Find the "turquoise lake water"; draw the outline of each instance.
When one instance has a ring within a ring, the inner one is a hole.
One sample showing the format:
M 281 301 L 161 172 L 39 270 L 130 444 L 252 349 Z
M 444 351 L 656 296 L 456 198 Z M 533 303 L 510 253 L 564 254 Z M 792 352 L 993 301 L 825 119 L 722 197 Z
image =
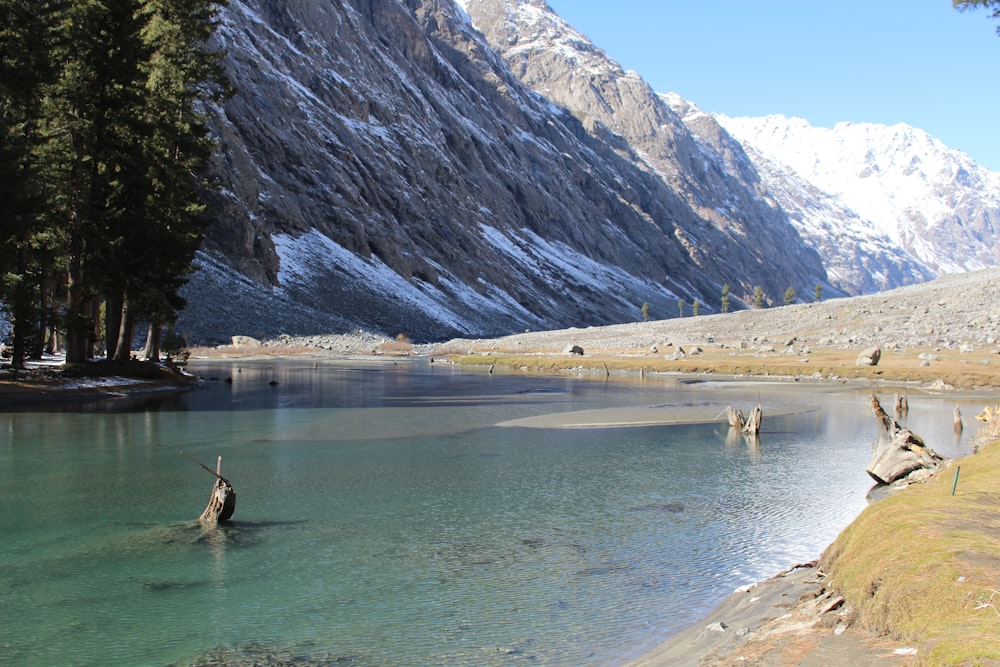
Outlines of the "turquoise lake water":
M 195 362 L 191 369 L 206 378 L 203 389 L 143 402 L 0 414 L 0 665 L 201 665 L 290 663 L 324 665 L 616 665 L 695 621 L 736 588 L 813 558 L 863 509 L 871 483 L 864 470 L 876 432 L 865 392 L 784 384 L 686 383 L 660 376 L 618 381 L 496 374 L 425 363 Z M 725 424 L 568 429 L 501 426 L 509 420 L 555 413 L 625 407 L 680 406 L 720 412 L 729 404 L 748 410 L 761 400 L 765 422 L 758 444 L 730 435 Z M 951 401 L 911 394 L 908 424 L 941 454 L 967 454 L 969 436 L 953 437 Z M 178 453 L 183 451 L 214 468 L 217 455 L 238 494 L 233 522 L 216 530 L 204 530 L 195 522 L 208 500 L 213 478 Z M 961 405 L 970 422 L 982 401 Z M 790 407 L 793 415 L 771 418 L 767 415 Z

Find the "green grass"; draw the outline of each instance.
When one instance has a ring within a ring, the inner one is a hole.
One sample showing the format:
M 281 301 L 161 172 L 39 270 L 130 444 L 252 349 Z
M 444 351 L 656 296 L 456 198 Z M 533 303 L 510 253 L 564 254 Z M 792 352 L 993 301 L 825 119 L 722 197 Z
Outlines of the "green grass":
M 913 486 L 867 508 L 824 553 L 820 566 L 829 575 L 829 585 L 847 598 L 854 608 L 856 625 L 917 647 L 923 665 L 1000 665 L 1000 564 L 1000 442 L 993 442 L 978 453 L 960 460 L 926 484 Z M 955 466 L 961 466 L 956 495 L 951 495 Z

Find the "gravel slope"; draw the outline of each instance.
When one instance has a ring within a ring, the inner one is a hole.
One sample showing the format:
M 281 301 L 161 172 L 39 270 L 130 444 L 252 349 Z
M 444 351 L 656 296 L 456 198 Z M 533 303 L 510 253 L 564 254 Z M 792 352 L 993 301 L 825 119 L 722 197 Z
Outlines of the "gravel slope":
M 930 282 L 872 295 L 766 309 L 741 311 L 725 314 L 543 332 L 527 332 L 495 339 L 454 339 L 437 349 L 479 353 L 489 351 L 524 352 L 560 352 L 569 345 L 578 345 L 588 352 L 626 353 L 644 352 L 673 345 L 701 345 L 713 342 L 725 346 L 744 347 L 753 345 L 784 344 L 794 338 L 797 343 L 814 347 L 854 348 L 872 346 L 911 348 L 931 347 L 992 352 L 997 350 L 1000 333 L 1000 269 L 946 276 Z

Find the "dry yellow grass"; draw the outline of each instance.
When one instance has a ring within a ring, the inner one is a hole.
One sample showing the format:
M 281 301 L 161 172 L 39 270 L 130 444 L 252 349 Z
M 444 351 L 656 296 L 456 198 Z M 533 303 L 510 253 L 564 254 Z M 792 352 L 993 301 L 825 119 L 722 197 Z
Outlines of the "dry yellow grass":
M 1000 665 L 1000 476 L 1000 442 L 995 441 L 974 455 L 963 458 L 928 483 L 909 488 L 867 508 L 824 553 L 820 566 L 828 573 L 831 586 L 852 602 L 859 627 L 918 646 L 921 665 Z M 956 493 L 951 495 L 956 471 L 960 469 Z
M 957 389 L 979 389 L 1000 387 L 1000 359 L 993 360 L 978 356 L 963 355 L 956 351 L 940 351 L 913 349 L 902 352 L 884 351 L 878 366 L 856 366 L 858 351 L 828 348 L 814 349 L 807 355 L 792 355 L 779 352 L 767 353 L 708 346 L 702 353 L 671 360 L 672 349 L 651 355 L 648 351 L 632 350 L 611 352 L 599 350 L 589 351 L 583 356 L 544 351 L 519 350 L 515 353 L 499 349 L 487 354 L 468 354 L 446 349 L 439 350 L 436 356 L 446 356 L 457 363 L 469 365 L 495 365 L 536 372 L 549 373 L 581 368 L 599 371 L 669 372 L 692 374 L 713 374 L 747 376 L 816 377 L 828 379 L 866 379 L 896 383 L 941 381 Z M 940 358 L 924 366 L 919 356 L 924 351 Z

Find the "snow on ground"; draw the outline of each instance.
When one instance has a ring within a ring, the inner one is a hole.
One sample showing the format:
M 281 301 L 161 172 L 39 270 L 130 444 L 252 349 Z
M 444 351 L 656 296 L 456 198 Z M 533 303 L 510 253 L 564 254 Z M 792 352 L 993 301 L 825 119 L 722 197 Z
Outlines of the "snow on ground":
M 374 291 L 393 295 L 441 323 L 461 329 L 464 320 L 445 304 L 445 295 L 431 285 L 422 281 L 411 282 L 397 273 L 376 256 L 366 259 L 354 254 L 317 230 L 313 229 L 297 238 L 287 234 L 273 234 L 272 240 L 280 261 L 279 282 L 282 286 L 296 285 L 306 287 L 316 284 L 321 277 L 333 273 L 344 273 L 351 281 L 363 284 Z
M 24 378 L 28 380 L 44 379 L 48 388 L 59 390 L 99 389 L 124 387 L 148 384 L 149 380 L 116 376 L 94 377 L 66 377 L 59 372 L 66 361 L 64 354 L 46 354 L 40 359 L 34 359 L 26 360 L 25 365 Z

